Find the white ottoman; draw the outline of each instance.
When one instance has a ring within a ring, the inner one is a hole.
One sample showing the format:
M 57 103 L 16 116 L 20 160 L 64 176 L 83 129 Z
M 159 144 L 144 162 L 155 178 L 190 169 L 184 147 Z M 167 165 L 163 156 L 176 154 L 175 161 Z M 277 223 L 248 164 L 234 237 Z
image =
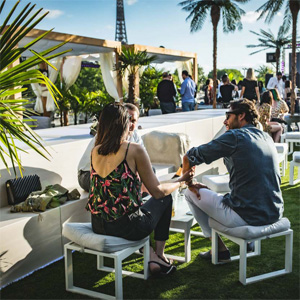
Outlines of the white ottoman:
M 281 136 L 281 142 L 287 142 L 289 144 L 290 148 L 289 154 L 293 153 L 294 142 L 295 143 L 299 143 L 300 141 L 300 132 L 287 132 Z
M 283 154 L 285 158 L 284 165 L 283 167 L 285 167 L 283 171 L 283 176 L 285 172 L 285 169 L 287 169 L 288 165 L 287 163 L 288 161 L 288 144 L 286 143 L 275 143 L 275 146 L 278 154 Z
M 290 164 L 290 168 L 289 183 L 290 185 L 294 185 L 300 182 L 300 172 L 299 168 L 300 164 L 300 151 L 295 151 L 293 154 L 293 159 Z M 294 182 L 294 168 L 297 167 L 298 167 L 298 175 L 296 180 Z
M 208 188 L 217 193 L 225 194 L 226 193 L 230 192 L 229 183 L 229 174 L 224 174 L 226 175 L 204 175 L 202 178 L 202 183 L 206 185 Z
M 209 224 L 212 229 L 212 264 L 218 264 L 218 234 L 222 235 L 239 245 L 241 254 L 230 258 L 233 260 L 239 260 L 239 281 L 244 285 L 255 282 L 292 272 L 292 262 L 293 240 L 293 230 L 290 229 L 290 223 L 288 219 L 284 218 L 273 224 L 262 226 L 244 226 L 232 228 L 226 227 L 215 220 L 210 218 L 209 220 Z M 255 256 L 261 254 L 261 240 L 277 237 L 285 235 L 285 267 L 284 269 L 264 274 L 248 278 L 246 277 L 247 265 L 247 257 Z M 247 254 L 247 242 L 255 242 L 255 251 Z
M 147 280 L 148 276 L 148 265 L 150 253 L 149 237 L 139 241 L 131 241 L 121 238 L 111 236 L 95 234 L 93 231 L 90 223 L 66 223 L 63 228 L 63 235 L 72 241 L 65 245 L 65 267 L 66 289 L 68 291 L 85 295 L 96 298 L 107 299 L 123 299 L 122 274 L 144 279 Z M 73 273 L 72 252 L 77 251 L 90 254 L 97 256 L 97 269 L 102 271 L 111 272 L 115 272 L 115 297 L 105 294 L 89 290 L 74 286 L 73 281 Z M 144 247 L 144 274 L 138 274 L 122 270 L 122 261 L 139 249 L 139 248 Z M 106 267 L 104 264 L 104 257 L 114 258 L 114 268 Z

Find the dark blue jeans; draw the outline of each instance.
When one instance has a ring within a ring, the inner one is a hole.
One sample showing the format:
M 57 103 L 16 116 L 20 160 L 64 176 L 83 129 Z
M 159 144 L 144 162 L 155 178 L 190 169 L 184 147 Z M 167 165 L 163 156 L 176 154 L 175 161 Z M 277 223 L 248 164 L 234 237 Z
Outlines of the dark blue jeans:
M 94 232 L 98 234 L 104 234 L 124 238 L 128 240 L 140 240 L 151 234 L 154 229 L 154 239 L 158 241 L 166 241 L 169 237 L 169 232 L 172 210 L 172 196 L 169 195 L 161 199 L 151 198 L 135 212 L 129 215 L 125 215 L 114 221 L 107 222 L 102 219 L 100 215 L 92 215 L 92 227 Z
M 175 113 L 176 111 L 176 106 L 174 102 L 160 102 L 160 106 L 162 111 L 162 114 Z

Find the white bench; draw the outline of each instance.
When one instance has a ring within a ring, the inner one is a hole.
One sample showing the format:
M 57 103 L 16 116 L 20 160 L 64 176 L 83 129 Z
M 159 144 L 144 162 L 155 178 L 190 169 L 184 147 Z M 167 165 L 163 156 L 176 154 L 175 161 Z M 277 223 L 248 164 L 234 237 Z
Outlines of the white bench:
M 226 174 L 222 175 L 206 175 L 202 176 L 202 183 L 206 185 L 208 188 L 217 193 L 223 194 L 228 193 L 230 192 L 229 183 L 229 174 Z
M 288 159 L 288 144 L 286 143 L 275 143 L 276 151 L 277 149 L 279 163 L 282 163 L 281 171 L 281 175 L 284 176 L 285 174 L 285 170 L 287 169 L 288 163 L 287 165 Z
M 288 153 L 289 154 L 293 153 L 294 150 L 293 149 L 295 143 L 299 143 L 300 141 L 300 132 L 287 132 L 281 136 L 281 142 L 285 142 L 289 144 L 289 147 L 290 149 Z
M 293 154 L 293 159 L 290 164 L 289 185 L 294 185 L 300 182 L 300 168 L 299 170 L 300 164 L 300 151 L 295 151 Z M 296 180 L 294 182 L 294 171 L 295 167 L 298 167 L 298 176 Z
M 292 263 L 293 241 L 293 230 L 290 229 L 290 223 L 288 219 L 284 218 L 273 224 L 262 226 L 244 226 L 233 228 L 228 228 L 221 224 L 215 220 L 210 218 L 209 223 L 212 230 L 212 264 L 218 264 L 218 234 L 219 234 L 239 245 L 240 249 L 239 255 L 232 257 L 230 261 L 239 260 L 239 280 L 243 285 L 286 274 L 292 272 Z M 281 270 L 276 271 L 256 276 L 247 278 L 247 258 L 261 254 L 261 240 L 278 237 L 281 236 L 285 236 L 285 268 Z M 247 242 L 255 242 L 255 251 L 247 254 Z
M 69 223 L 64 225 L 63 230 L 63 235 L 72 241 L 65 245 L 65 268 L 66 290 L 71 292 L 85 295 L 96 298 L 107 299 L 123 299 L 123 293 L 122 274 L 146 280 L 148 279 L 148 267 L 150 251 L 149 237 L 138 241 L 130 241 L 125 239 L 111 236 L 95 234 L 93 231 L 90 223 Z M 115 272 L 115 297 L 110 295 L 105 294 L 74 286 L 73 277 L 73 271 L 72 252 L 77 251 L 98 256 L 97 257 L 97 267 L 98 271 Z M 139 249 L 139 248 L 144 247 L 143 253 L 144 257 L 144 275 L 122 270 L 122 261 Z M 114 261 L 114 268 L 111 268 L 104 265 L 104 257 L 112 258 Z

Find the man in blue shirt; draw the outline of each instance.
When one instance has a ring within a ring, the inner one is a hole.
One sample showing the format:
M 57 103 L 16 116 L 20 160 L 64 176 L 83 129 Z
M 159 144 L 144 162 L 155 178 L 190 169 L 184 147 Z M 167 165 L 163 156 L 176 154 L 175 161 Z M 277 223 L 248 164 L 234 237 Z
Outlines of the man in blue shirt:
M 229 186 L 232 192 L 223 196 L 208 189 L 202 184 L 189 184 L 189 189 L 186 193 L 186 198 L 197 221 L 200 225 L 205 236 L 211 238 L 211 230 L 208 223 L 209 216 L 229 228 L 248 225 L 257 226 L 271 224 L 282 218 L 283 210 L 283 201 L 280 186 L 280 175 L 276 149 L 272 139 L 268 134 L 256 128 L 258 121 L 258 114 L 252 101 L 244 99 L 230 102 L 230 109 L 226 114 L 224 124 L 227 130 L 223 135 L 207 144 L 190 149 L 185 156 L 183 162 L 183 173 L 187 168 L 204 163 L 208 164 L 222 157 L 230 176 Z M 230 259 L 230 252 L 219 237 L 219 261 L 225 261 Z M 211 252 L 199 253 L 202 258 L 211 259 Z
M 196 88 L 196 84 L 195 83 L 189 76 L 188 72 L 185 70 L 183 71 L 182 72 L 182 77 L 184 80 L 179 91 L 181 95 L 182 109 L 182 111 L 193 111 L 195 106 L 195 101 L 194 96 Z

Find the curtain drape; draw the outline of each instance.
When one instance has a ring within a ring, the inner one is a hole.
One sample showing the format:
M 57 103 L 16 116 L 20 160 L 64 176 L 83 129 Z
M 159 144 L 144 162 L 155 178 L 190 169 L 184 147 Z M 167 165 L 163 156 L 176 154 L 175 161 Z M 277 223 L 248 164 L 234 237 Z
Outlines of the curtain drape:
M 37 83 L 32 83 L 31 86 L 33 91 L 36 96 L 36 100 L 34 110 L 39 113 L 43 113 L 43 107 L 41 98 L 42 94 L 42 90 L 41 86 Z M 49 72 L 49 79 L 54 83 L 55 83 L 62 61 L 62 59 L 63 58 L 59 57 L 48 61 L 57 68 L 57 71 L 53 69 L 53 68 L 49 66 L 48 68 Z M 56 107 L 53 99 L 50 93 L 48 91 L 47 94 L 47 99 L 46 110 L 49 111 L 55 111 Z
M 108 52 L 110 53 L 101 53 L 100 56 L 100 64 L 103 80 L 106 90 L 110 96 L 111 96 L 117 101 L 119 101 L 119 95 L 118 95 L 116 82 L 117 78 L 117 72 L 113 71 L 114 65 L 114 59 L 113 52 Z
M 81 68 L 82 57 L 78 56 L 71 56 L 73 57 L 68 57 L 65 61 L 62 69 L 63 79 L 65 83 L 66 87 L 66 89 L 70 88 L 75 82 L 80 72 Z
M 178 72 L 178 76 L 181 83 L 183 82 L 182 73 L 183 70 L 189 71 L 188 72 L 191 76 L 192 74 L 192 61 L 190 60 L 186 60 L 188 61 L 176 61 L 175 64 L 176 62 L 176 67 Z
M 51 61 L 50 62 L 55 66 L 57 70 L 53 69 L 54 68 L 49 67 L 49 78 L 51 82 L 55 83 L 62 63 L 62 57 L 58 57 Z M 50 93 L 48 91 L 47 99 L 46 110 L 49 111 L 55 111 L 56 107 L 54 100 Z

